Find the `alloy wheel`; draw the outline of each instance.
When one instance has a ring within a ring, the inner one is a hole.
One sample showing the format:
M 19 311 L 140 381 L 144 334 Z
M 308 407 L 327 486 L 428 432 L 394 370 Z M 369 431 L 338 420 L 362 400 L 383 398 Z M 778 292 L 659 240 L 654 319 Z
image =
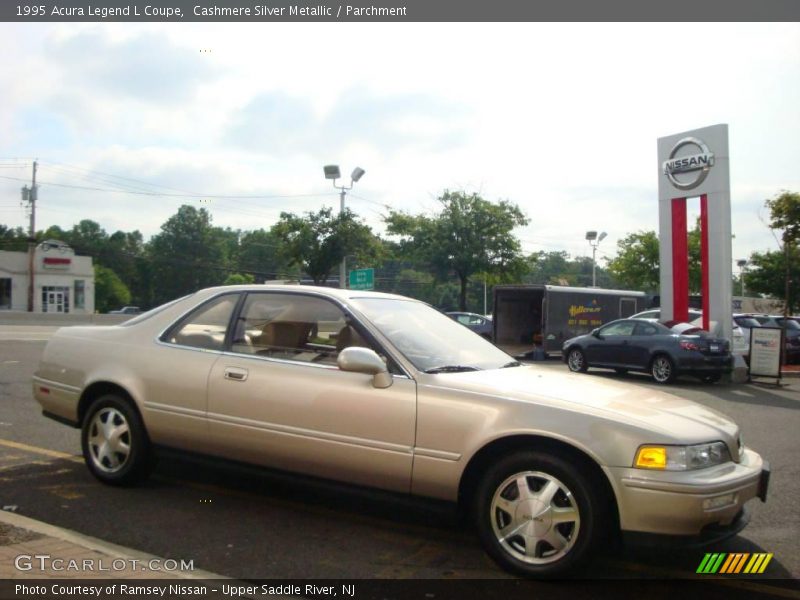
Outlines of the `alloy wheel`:
M 114 407 L 104 407 L 93 416 L 88 435 L 88 446 L 93 465 L 99 470 L 105 473 L 114 473 L 120 471 L 126 464 L 131 454 L 131 437 L 129 425 L 124 415 Z
M 578 505 L 572 493 L 566 485 L 551 475 L 536 471 L 526 471 L 509 476 L 495 491 L 490 506 L 490 516 L 492 529 L 497 541 L 506 552 L 520 561 L 534 565 L 541 565 L 556 562 L 569 553 L 578 538 L 581 521 Z

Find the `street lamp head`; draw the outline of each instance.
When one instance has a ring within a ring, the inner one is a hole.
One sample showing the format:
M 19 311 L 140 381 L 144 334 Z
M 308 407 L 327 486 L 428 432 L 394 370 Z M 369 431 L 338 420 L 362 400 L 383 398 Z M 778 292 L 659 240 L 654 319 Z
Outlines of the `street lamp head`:
M 746 259 L 738 259 L 737 262 L 737 266 L 741 268 L 744 268 L 746 265 L 747 267 L 748 262 Z
M 359 167 L 356 167 L 353 171 L 351 175 L 351 178 L 353 182 L 358 182 L 363 175 L 365 174 L 365 170 Z
M 595 240 L 597 237 L 597 231 L 588 231 L 587 230 L 585 239 L 591 241 Z
M 341 177 L 340 170 L 338 165 L 325 165 L 324 168 L 325 178 L 333 180 L 339 179 Z
M 600 242 L 606 237 L 607 237 L 607 233 L 606 232 L 602 232 L 599 236 L 597 241 Z

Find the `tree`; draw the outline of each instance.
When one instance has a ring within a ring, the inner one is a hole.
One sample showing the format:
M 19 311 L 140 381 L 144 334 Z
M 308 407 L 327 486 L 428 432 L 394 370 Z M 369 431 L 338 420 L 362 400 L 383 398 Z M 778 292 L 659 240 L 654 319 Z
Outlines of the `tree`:
M 607 269 L 623 288 L 646 291 L 653 293 L 659 290 L 660 284 L 659 272 L 660 258 L 660 248 L 658 236 L 655 231 L 640 231 L 629 235 L 617 242 L 617 256 L 612 259 L 607 259 Z M 700 221 L 698 218 L 693 229 L 688 232 L 689 283 L 690 291 L 699 293 L 701 289 L 701 236 Z
M 300 267 L 317 285 L 324 284 L 342 261 L 345 256 L 353 256 L 357 262 L 368 264 L 382 260 L 382 246 L 378 237 L 348 209 L 336 215 L 328 208 L 323 208 L 316 212 L 308 212 L 303 216 L 282 212 L 279 221 L 272 227 L 271 232 L 280 242 L 279 254 L 288 264 Z
M 783 298 L 785 302 L 785 315 L 793 311 L 796 303 L 796 294 L 792 288 L 792 266 L 797 255 L 798 243 L 800 239 L 800 193 L 792 193 L 785 190 L 772 198 L 765 201 L 766 207 L 770 209 L 770 228 L 774 230 L 782 230 L 781 240 L 784 268 L 784 292 L 777 296 Z
M 131 295 L 129 290 L 112 269 L 99 265 L 94 265 L 95 281 L 95 310 L 104 313 L 116 308 L 130 304 L 131 299 Z
M 21 227 L 11 228 L 4 225 L 0 224 L 0 251 L 27 251 L 28 247 L 28 235 Z
M 184 205 L 162 225 L 161 232 L 153 237 L 147 247 L 147 252 L 152 268 L 152 287 L 153 301 L 158 304 L 195 291 L 202 288 L 220 284 L 227 274 L 226 246 L 227 242 L 225 230 L 211 226 L 211 217 L 206 210 Z
M 774 298 L 781 298 L 786 302 L 788 311 L 792 313 L 800 309 L 800 299 L 795 290 L 790 288 L 790 293 L 787 300 L 785 282 L 787 270 L 785 251 L 767 251 L 762 253 L 756 252 L 752 253 L 748 262 L 748 268 L 744 275 L 748 295 L 759 294 Z M 794 260 L 789 263 L 789 276 L 791 280 L 796 281 L 800 280 L 800 261 Z
M 227 277 L 222 284 L 226 286 L 233 285 L 242 285 L 254 283 L 254 278 L 251 274 L 231 273 Z
M 527 271 L 522 280 L 527 283 L 580 286 L 592 286 L 592 261 L 590 257 L 584 256 L 573 258 L 565 251 L 539 251 L 527 256 Z M 597 286 L 608 288 L 613 287 L 617 283 L 607 270 L 597 266 Z
M 291 269 L 281 251 L 282 240 L 274 233 L 263 229 L 252 230 L 241 234 L 238 254 L 236 262 L 236 268 L 238 272 L 254 274 L 256 281 L 262 282 L 266 280 L 298 277 L 299 273 Z
M 439 200 L 443 210 L 432 218 L 425 215 L 412 215 L 399 211 L 393 211 L 385 218 L 388 233 L 400 237 L 399 250 L 402 255 L 422 263 L 432 270 L 439 281 L 443 281 L 452 274 L 456 275 L 460 283 L 459 304 L 460 310 L 466 310 L 467 286 L 471 277 L 480 273 L 496 275 L 502 280 L 518 277 L 523 271 L 525 264 L 521 255 L 519 241 L 511 234 L 515 227 L 527 225 L 528 220 L 517 205 L 506 201 L 491 203 L 477 194 L 445 191 Z
M 618 253 L 615 257 L 607 261 L 607 268 L 621 285 L 626 288 L 651 292 L 658 290 L 660 285 L 659 274 L 659 241 L 655 231 L 640 231 L 629 235 L 617 242 Z

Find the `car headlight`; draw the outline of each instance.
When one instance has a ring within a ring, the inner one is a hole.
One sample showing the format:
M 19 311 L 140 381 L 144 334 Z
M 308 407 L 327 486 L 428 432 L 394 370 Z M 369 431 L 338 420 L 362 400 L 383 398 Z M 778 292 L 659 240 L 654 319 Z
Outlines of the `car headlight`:
M 731 457 L 727 446 L 723 441 L 688 446 L 644 445 L 638 449 L 634 462 L 634 467 L 638 468 L 658 470 L 683 471 L 701 469 L 731 461 Z

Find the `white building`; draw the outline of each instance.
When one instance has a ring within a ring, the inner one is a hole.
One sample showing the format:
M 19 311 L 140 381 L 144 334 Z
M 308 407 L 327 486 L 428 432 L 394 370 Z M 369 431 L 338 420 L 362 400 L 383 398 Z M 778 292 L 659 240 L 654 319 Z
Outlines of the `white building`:
M 94 310 L 94 300 L 95 294 L 92 258 L 87 256 L 76 256 L 72 248 L 60 241 L 48 240 L 39 244 L 35 249 L 34 262 L 34 312 L 92 314 Z M 29 256 L 27 252 L 16 252 L 0 251 L 0 310 L 28 311 L 29 271 Z

